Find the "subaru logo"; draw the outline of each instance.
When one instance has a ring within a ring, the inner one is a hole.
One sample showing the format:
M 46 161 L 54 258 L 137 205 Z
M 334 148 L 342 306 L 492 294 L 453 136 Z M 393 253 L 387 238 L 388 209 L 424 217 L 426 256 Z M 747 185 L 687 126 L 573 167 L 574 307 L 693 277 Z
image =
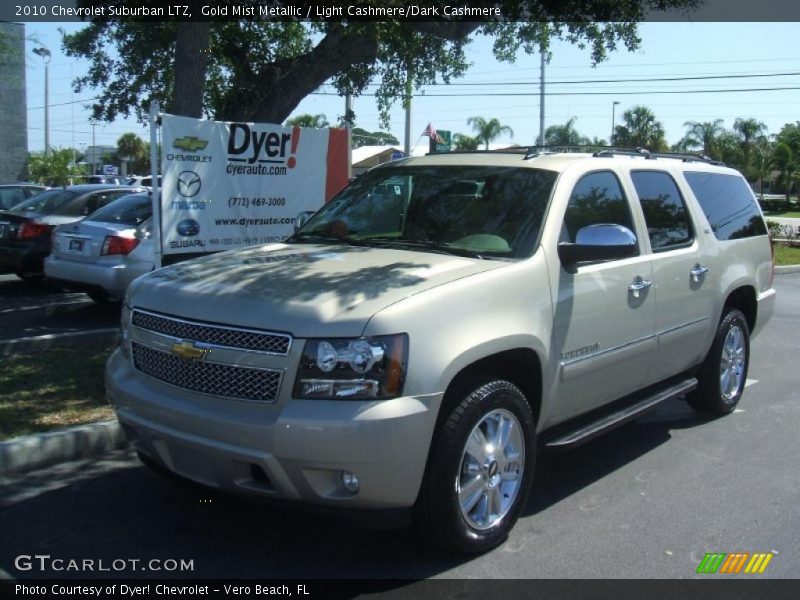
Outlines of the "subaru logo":
M 191 237 L 196 235 L 200 232 L 200 228 L 199 224 L 196 220 L 192 219 L 187 219 L 178 223 L 176 227 L 176 231 L 179 235 L 187 237 Z

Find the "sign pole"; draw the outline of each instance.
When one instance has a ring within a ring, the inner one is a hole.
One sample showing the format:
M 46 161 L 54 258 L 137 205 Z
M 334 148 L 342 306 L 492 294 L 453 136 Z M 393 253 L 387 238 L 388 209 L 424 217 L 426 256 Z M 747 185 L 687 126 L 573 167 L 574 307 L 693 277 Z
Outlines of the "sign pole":
M 153 241 L 155 256 L 155 268 L 161 268 L 162 264 L 162 248 L 161 241 L 162 213 L 161 208 L 160 187 L 158 179 L 158 136 L 159 116 L 160 108 L 158 102 L 151 102 L 149 113 L 150 125 L 150 160 L 152 184 L 153 220 Z

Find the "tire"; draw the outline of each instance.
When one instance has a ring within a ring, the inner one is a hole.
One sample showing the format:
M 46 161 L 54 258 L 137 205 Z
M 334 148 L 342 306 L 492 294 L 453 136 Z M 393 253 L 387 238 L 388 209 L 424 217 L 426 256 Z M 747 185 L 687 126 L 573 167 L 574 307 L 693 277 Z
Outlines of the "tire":
M 521 391 L 509 381 L 495 380 L 469 387 L 470 391 L 444 415 L 431 447 L 431 452 L 425 476 L 415 508 L 414 525 L 417 532 L 429 544 L 457 553 L 474 554 L 490 550 L 505 541 L 526 501 L 532 483 L 536 450 L 534 418 L 529 404 Z M 488 441 L 503 439 L 494 437 L 499 428 L 505 433 L 505 440 L 497 443 L 487 452 Z
M 102 290 L 92 290 L 85 293 L 95 302 L 101 304 L 108 304 L 114 302 L 111 298 L 108 293 Z
M 718 327 L 712 345 L 700 370 L 698 388 L 686 397 L 690 405 L 697 412 L 710 414 L 723 415 L 730 413 L 735 409 L 743 393 L 748 369 L 750 356 L 749 327 L 743 313 L 736 308 L 726 308 Z

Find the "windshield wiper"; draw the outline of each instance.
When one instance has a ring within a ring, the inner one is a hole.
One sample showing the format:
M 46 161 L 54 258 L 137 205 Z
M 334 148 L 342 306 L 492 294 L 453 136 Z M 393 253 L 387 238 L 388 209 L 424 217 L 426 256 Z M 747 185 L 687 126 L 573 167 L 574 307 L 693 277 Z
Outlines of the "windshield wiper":
M 464 248 L 455 247 L 432 240 L 425 239 L 415 240 L 411 240 L 389 237 L 370 237 L 358 241 L 367 244 L 374 242 L 382 246 L 395 246 L 403 248 L 413 248 L 436 252 L 444 254 L 474 258 L 483 259 L 484 257 L 478 253 Z
M 338 236 L 327 234 L 308 232 L 310 233 L 296 234 L 285 240 L 289 243 L 296 242 L 320 243 L 318 242 L 345 244 L 356 246 L 362 246 L 366 245 L 362 241 L 347 237 Z

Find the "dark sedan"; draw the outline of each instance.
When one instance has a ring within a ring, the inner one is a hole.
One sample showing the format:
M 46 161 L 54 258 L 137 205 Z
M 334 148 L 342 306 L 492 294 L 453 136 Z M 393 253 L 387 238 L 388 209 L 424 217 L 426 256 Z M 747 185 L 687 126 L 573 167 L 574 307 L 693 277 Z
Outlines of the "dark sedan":
M 51 251 L 51 232 L 56 226 L 81 220 L 86 216 L 121 196 L 136 192 L 142 191 L 142 188 L 104 184 L 86 184 L 50 189 L 30 198 L 8 210 L 0 210 L 0 272 L 13 272 L 26 281 L 43 278 L 43 260 Z

